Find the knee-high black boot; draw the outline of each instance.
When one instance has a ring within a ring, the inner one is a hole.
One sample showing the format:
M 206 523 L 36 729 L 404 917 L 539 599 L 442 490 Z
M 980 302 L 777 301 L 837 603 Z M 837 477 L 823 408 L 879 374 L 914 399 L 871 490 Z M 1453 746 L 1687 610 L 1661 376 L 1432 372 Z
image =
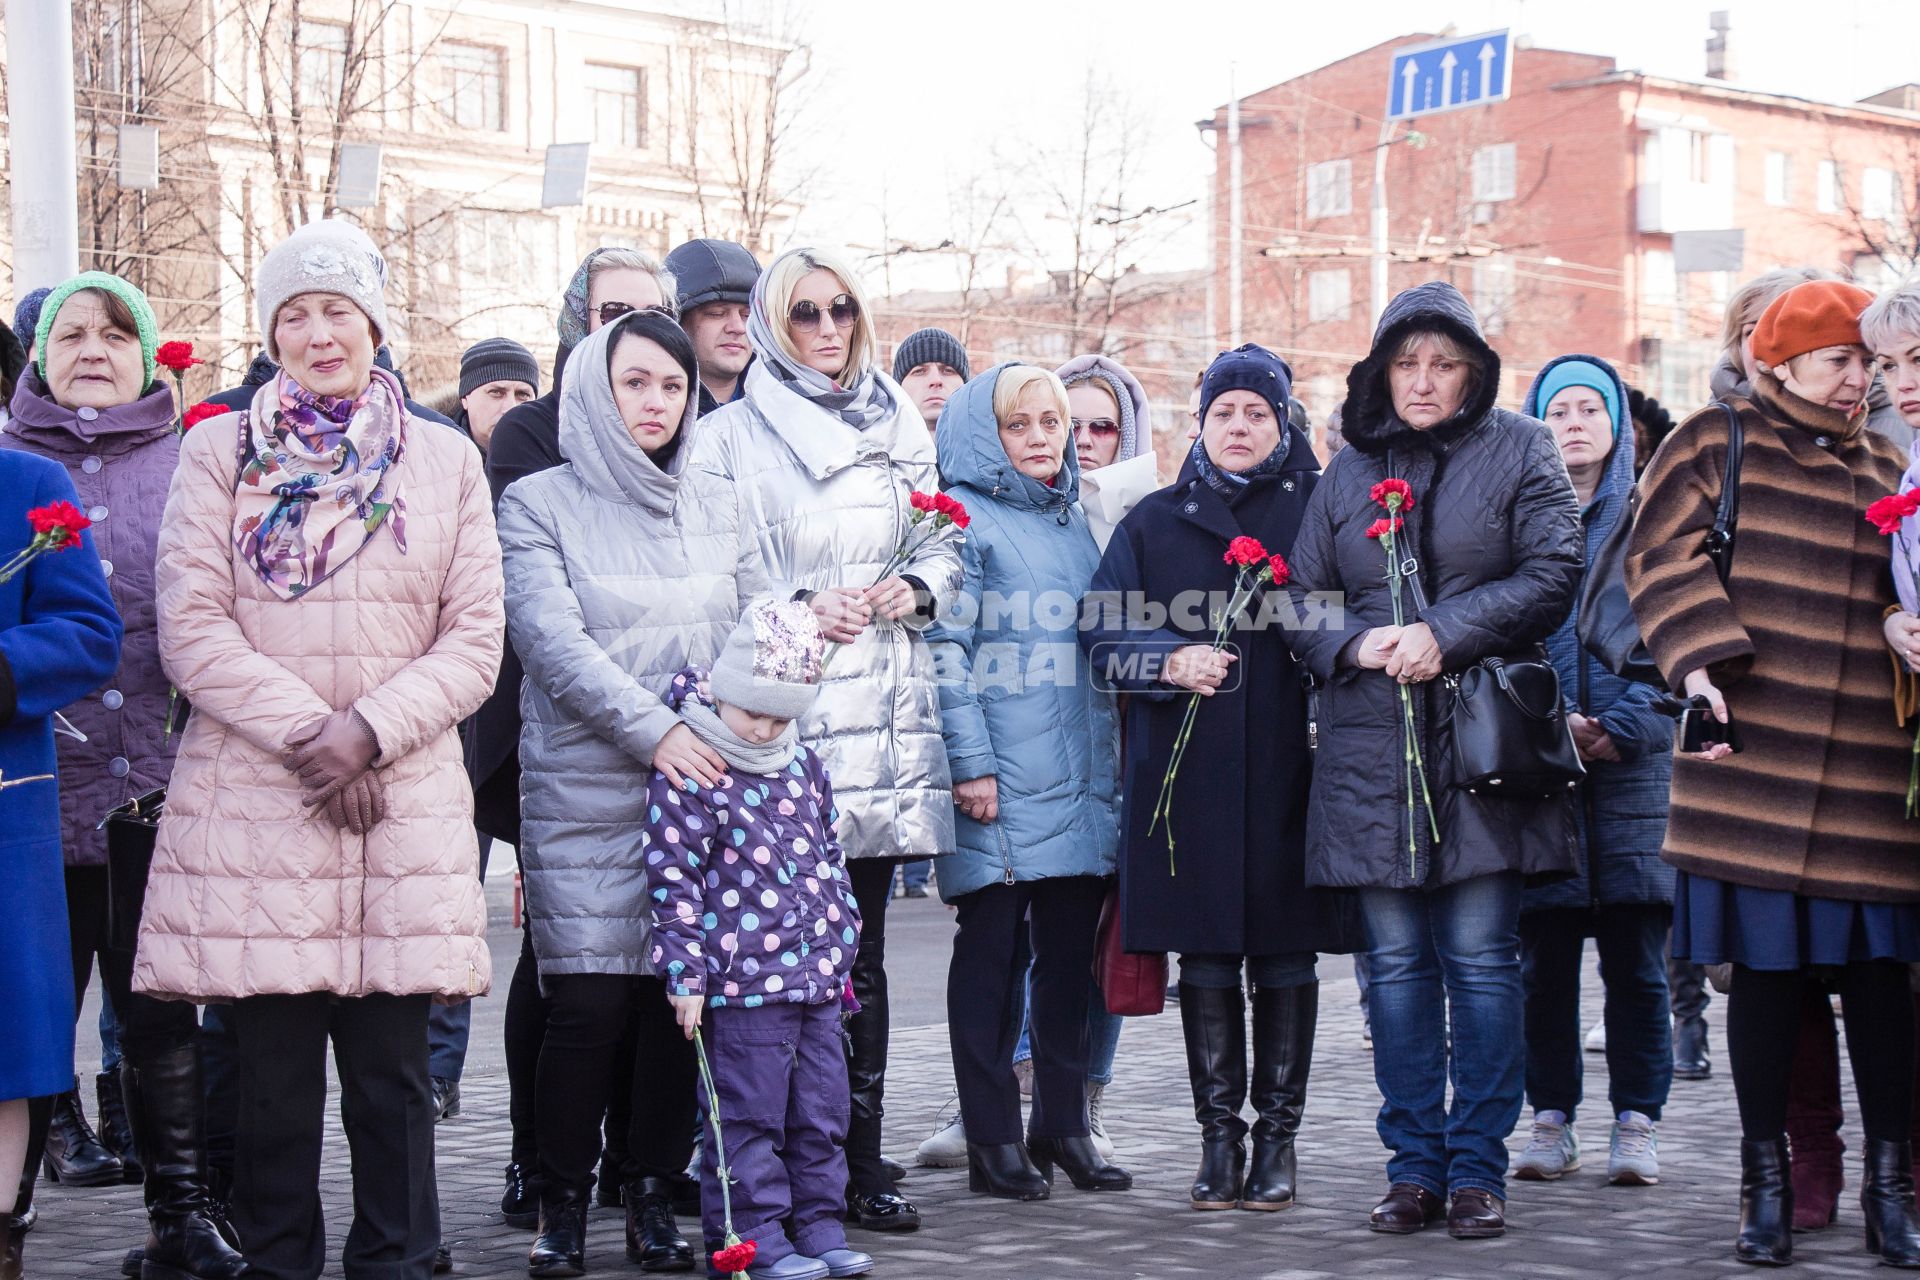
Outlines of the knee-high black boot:
M 1181 1016 L 1196 1117 L 1202 1131 L 1203 1156 L 1190 1193 L 1190 1204 L 1197 1210 L 1232 1209 L 1239 1204 L 1246 1162 L 1245 1137 L 1248 1127 L 1239 1112 L 1247 1097 L 1246 1037 L 1243 994 L 1238 988 L 1222 989 L 1197 987 L 1183 982 L 1179 987 Z
M 1240 1208 L 1273 1212 L 1289 1208 L 1294 1204 L 1296 1167 L 1295 1140 L 1302 1118 L 1317 1021 L 1318 981 L 1276 989 L 1256 989 L 1253 996 L 1252 1101 L 1257 1117 L 1253 1127 L 1253 1155 L 1242 1192 Z
M 202 1089 L 197 1046 L 191 1043 L 154 1056 L 138 1066 L 128 1057 L 121 1064 L 122 1085 L 134 1141 L 146 1164 L 145 1196 L 149 1215 L 149 1230 L 141 1266 L 142 1280 L 231 1280 L 246 1271 L 245 1259 L 222 1236 L 214 1219 L 207 1186 L 202 1117 Z

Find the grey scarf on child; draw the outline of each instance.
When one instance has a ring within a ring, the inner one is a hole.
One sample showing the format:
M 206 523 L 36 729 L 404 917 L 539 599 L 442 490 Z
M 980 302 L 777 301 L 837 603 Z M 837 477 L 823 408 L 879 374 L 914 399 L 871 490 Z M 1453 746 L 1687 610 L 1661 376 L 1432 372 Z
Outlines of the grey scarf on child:
M 701 740 L 720 754 L 733 771 L 751 775 L 769 776 L 784 771 L 793 760 L 799 743 L 797 722 L 789 722 L 782 734 L 764 744 L 753 744 L 736 735 L 724 722 L 713 707 L 696 698 L 688 698 L 679 709 L 682 719 Z

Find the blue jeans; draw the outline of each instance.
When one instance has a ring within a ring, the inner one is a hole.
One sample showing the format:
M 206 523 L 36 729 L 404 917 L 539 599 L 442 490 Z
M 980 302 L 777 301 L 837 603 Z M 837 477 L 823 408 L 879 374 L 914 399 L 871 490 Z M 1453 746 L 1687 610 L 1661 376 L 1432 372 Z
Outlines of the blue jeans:
M 1671 922 L 1671 907 L 1654 904 L 1621 904 L 1534 911 L 1521 918 L 1527 1054 L 1525 1075 L 1527 1099 L 1535 1111 L 1559 1110 L 1571 1121 L 1582 1098 L 1582 1023 L 1579 996 L 1585 933 L 1593 932 L 1603 981 L 1610 1104 L 1614 1113 L 1632 1109 L 1658 1121 L 1671 1084 L 1673 1067 L 1665 945 Z
M 101 1074 L 117 1073 L 121 1060 L 118 1017 L 103 979 L 100 1006 L 97 1023 L 101 1049 Z
M 1416 1185 L 1444 1198 L 1451 1191 L 1477 1187 L 1503 1198 L 1508 1155 L 1505 1143 L 1521 1112 L 1524 1070 L 1524 1017 L 1518 933 L 1521 876 L 1504 871 L 1428 891 L 1368 889 L 1360 895 L 1367 936 L 1376 1082 L 1383 1097 L 1376 1130 L 1392 1154 L 1386 1167 L 1390 1183 Z M 1454 1091 L 1450 1110 L 1447 1103 L 1449 1075 Z
M 433 1004 L 429 1014 L 429 1073 L 431 1077 L 457 1082 L 461 1080 L 469 1045 L 473 1002 L 467 1000 L 451 1005 Z M 476 830 L 479 849 L 479 877 L 484 884 L 493 838 Z
M 932 859 L 921 859 L 904 863 L 901 869 L 903 889 L 923 888 L 928 885 L 932 871 Z

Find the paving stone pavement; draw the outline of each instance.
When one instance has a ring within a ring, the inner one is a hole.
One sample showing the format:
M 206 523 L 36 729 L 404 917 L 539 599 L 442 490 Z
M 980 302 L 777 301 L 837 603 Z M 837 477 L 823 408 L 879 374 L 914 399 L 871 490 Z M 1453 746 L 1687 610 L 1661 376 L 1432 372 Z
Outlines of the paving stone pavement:
M 1463 1278 L 1495 1275 L 1693 1280 L 1754 1274 L 1733 1262 L 1738 1129 L 1724 1054 L 1718 1000 L 1712 1011 L 1715 1073 L 1707 1082 L 1677 1082 L 1659 1138 L 1663 1181 L 1657 1188 L 1611 1188 L 1605 1182 L 1604 1059 L 1584 1054 L 1592 1113 L 1581 1120 L 1585 1167 L 1557 1184 L 1512 1183 L 1507 1237 L 1489 1242 L 1455 1242 L 1436 1229 L 1414 1237 L 1380 1237 L 1365 1230 L 1365 1215 L 1383 1188 L 1384 1157 L 1372 1125 L 1378 1102 L 1347 961 L 1325 960 L 1318 1047 L 1300 1150 L 1301 1203 L 1285 1214 L 1193 1213 L 1184 1201 L 1197 1151 L 1177 1010 L 1128 1022 L 1107 1107 L 1109 1128 L 1137 1182 L 1129 1194 L 1080 1193 L 1063 1181 L 1049 1202 L 1022 1205 L 971 1195 L 962 1170 L 914 1170 L 902 1189 L 919 1205 L 928 1225 L 907 1237 L 852 1233 L 880 1261 L 874 1275 L 899 1280 L 1085 1277 L 1101 1280 L 1300 1280 L 1368 1276 Z M 456 1257 L 455 1277 L 524 1277 L 528 1234 L 502 1224 L 497 1205 L 507 1142 L 505 1074 L 490 1068 L 466 1079 L 463 1116 L 438 1127 L 438 1172 L 444 1231 Z M 40 1226 L 28 1238 L 28 1277 L 114 1277 L 123 1252 L 145 1232 L 137 1187 L 74 1191 L 42 1186 Z M 888 1088 L 887 1149 L 907 1163 L 953 1088 L 945 1026 L 926 1022 L 895 1031 Z M 1796 1238 L 1796 1272 L 1805 1276 L 1858 1275 L 1874 1264 L 1861 1245 L 1857 1157 L 1849 1157 L 1849 1191 L 1834 1229 Z M 350 1210 L 345 1143 L 330 1133 L 324 1174 L 331 1248 L 336 1258 Z M 618 1213 L 595 1210 L 587 1259 L 593 1276 L 640 1276 L 624 1259 Z M 912 947 L 894 963 L 943 966 L 938 903 L 899 904 L 920 918 L 928 945 Z M 1598 983 L 1589 966 L 1583 1007 L 1590 1022 L 1600 1008 Z M 1848 1147 L 1860 1149 L 1851 1084 L 1847 1085 Z M 1523 1146 L 1525 1118 L 1509 1144 Z M 920 974 L 920 990 L 934 989 L 930 974 Z

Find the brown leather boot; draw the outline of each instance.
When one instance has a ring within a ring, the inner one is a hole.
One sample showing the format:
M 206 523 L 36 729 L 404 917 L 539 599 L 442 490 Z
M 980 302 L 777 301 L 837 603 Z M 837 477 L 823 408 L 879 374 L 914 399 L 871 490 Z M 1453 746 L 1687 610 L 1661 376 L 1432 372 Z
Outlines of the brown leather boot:
M 1409 1234 L 1417 1232 L 1446 1216 L 1446 1205 L 1438 1195 L 1416 1184 L 1398 1183 L 1391 1186 L 1386 1196 L 1372 1211 L 1369 1225 L 1373 1232 L 1392 1234 Z
M 1448 1214 L 1448 1234 L 1455 1239 L 1480 1239 L 1501 1237 L 1505 1232 L 1504 1202 L 1492 1193 L 1481 1188 L 1464 1188 L 1453 1193 Z

